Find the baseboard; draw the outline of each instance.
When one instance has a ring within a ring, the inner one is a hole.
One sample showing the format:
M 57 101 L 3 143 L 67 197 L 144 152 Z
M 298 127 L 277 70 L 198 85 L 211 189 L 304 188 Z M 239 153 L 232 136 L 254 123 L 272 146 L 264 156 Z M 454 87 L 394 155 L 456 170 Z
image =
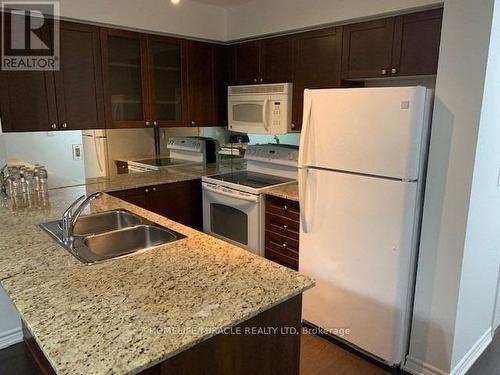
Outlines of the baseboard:
M 491 326 L 477 341 L 451 372 L 444 371 L 429 364 L 408 356 L 403 367 L 405 371 L 413 375 L 465 375 L 470 368 L 484 351 L 492 341 L 493 336 Z
M 21 327 L 18 327 L 13 329 L 6 331 L 0 333 L 0 349 L 3 349 L 20 342 L 23 341 L 23 335 Z
M 413 375 L 450 375 L 449 373 L 433 366 L 427 363 L 424 363 L 421 361 L 408 356 L 403 367 L 405 371 Z
M 491 326 L 477 341 L 473 346 L 460 361 L 455 367 L 451 373 L 451 375 L 465 375 L 466 373 L 471 367 L 488 346 L 492 342 L 493 336 Z

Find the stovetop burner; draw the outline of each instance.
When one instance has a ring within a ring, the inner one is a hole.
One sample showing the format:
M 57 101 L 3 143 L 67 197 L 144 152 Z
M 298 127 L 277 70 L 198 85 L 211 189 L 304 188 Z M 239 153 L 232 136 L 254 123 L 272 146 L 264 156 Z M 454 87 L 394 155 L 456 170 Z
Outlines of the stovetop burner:
M 295 180 L 287 178 L 277 176 L 269 175 L 261 173 L 248 171 L 236 171 L 238 172 L 233 172 L 210 176 L 210 179 L 214 179 L 231 183 L 245 186 L 253 188 L 263 188 L 276 185 L 282 184 L 293 181 Z

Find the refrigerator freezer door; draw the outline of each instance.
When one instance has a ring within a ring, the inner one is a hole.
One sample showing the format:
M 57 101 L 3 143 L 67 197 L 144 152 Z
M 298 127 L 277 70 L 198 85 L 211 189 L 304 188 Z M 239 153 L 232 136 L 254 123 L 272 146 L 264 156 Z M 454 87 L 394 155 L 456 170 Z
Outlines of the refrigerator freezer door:
M 414 243 L 415 214 L 417 195 L 417 183 L 397 181 L 322 170 L 309 169 L 306 182 L 305 205 L 306 210 L 300 210 L 307 223 L 307 234 L 301 225 L 299 270 L 315 279 L 317 284 L 314 288 L 304 293 L 303 316 L 305 320 L 323 328 L 366 351 L 393 364 L 400 363 L 404 355 L 409 315 L 408 310 L 413 271 Z M 348 334 L 343 335 L 341 330 L 349 330 Z
M 301 165 L 409 180 L 414 180 L 418 178 L 421 153 L 425 147 L 423 139 L 427 135 L 423 125 L 427 125 L 426 108 L 430 91 L 423 87 L 392 87 L 384 88 L 326 89 L 305 91 L 304 108 L 303 139 L 301 139 Z

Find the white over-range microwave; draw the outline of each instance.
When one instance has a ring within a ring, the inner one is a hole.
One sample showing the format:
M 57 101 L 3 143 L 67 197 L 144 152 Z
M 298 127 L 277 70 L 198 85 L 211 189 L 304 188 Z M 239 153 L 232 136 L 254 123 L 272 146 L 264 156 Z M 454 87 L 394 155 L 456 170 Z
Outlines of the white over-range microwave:
M 281 134 L 286 134 L 292 130 L 292 101 L 293 83 L 281 83 L 279 84 L 264 84 L 254 85 L 228 86 L 228 124 L 229 130 L 239 132 L 255 134 L 268 134 L 272 135 Z

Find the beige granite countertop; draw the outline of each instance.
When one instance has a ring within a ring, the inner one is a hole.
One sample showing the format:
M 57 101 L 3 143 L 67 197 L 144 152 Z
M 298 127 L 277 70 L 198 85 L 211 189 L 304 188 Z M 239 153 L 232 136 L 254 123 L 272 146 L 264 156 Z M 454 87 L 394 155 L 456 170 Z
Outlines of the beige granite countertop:
M 298 182 L 292 182 L 290 183 L 273 187 L 264 190 L 265 194 L 287 199 L 299 202 Z
M 90 189 L 87 185 L 49 191 L 50 204 L 41 209 L 23 210 L 14 212 L 0 206 L 0 283 L 10 297 L 41 348 L 59 375 L 135 374 L 169 358 L 216 334 L 218 330 L 236 325 L 314 286 L 310 278 L 266 260 L 237 247 L 105 194 L 91 205 L 91 212 L 120 208 L 126 208 L 162 225 L 184 234 L 187 238 L 129 257 L 91 266 L 85 266 L 54 242 L 38 227 L 39 223 L 59 218 L 64 209 L 78 196 Z M 131 187 L 122 181 L 109 183 L 108 188 Z M 177 178 L 168 173 L 160 183 Z
M 173 167 L 167 168 L 157 171 L 122 174 L 110 177 L 86 179 L 87 192 L 102 191 L 109 192 L 143 187 L 184 181 L 198 179 L 204 176 L 230 172 L 236 170 L 241 170 L 246 168 L 246 162 L 242 159 L 234 159 L 232 160 L 227 160 L 218 163 L 193 165 L 181 167 Z

